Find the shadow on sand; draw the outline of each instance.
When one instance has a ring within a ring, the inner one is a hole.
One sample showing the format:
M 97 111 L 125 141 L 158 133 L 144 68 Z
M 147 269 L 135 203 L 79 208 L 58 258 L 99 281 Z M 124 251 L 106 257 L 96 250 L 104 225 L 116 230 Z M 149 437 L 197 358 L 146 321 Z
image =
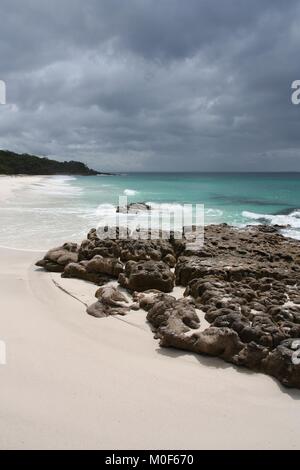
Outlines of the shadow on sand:
M 300 400 L 300 390 L 293 388 L 289 388 L 284 386 L 276 379 L 271 376 L 257 372 L 251 370 L 244 367 L 239 367 L 232 364 L 226 362 L 219 358 L 196 354 L 191 352 L 186 351 L 182 351 L 170 348 L 165 348 L 161 347 L 156 349 L 157 353 L 171 358 L 177 358 L 179 357 L 183 358 L 185 356 L 193 357 L 202 365 L 206 367 L 221 369 L 225 369 L 234 368 L 235 371 L 242 374 L 255 375 L 260 374 L 270 378 L 283 393 L 287 395 L 294 400 Z

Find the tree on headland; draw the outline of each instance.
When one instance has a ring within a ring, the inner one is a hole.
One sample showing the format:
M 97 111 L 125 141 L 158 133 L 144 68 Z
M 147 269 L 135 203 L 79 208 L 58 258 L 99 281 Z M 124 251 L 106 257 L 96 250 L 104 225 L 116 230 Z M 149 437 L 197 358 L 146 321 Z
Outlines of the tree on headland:
M 74 175 L 91 176 L 103 173 L 91 169 L 84 163 L 76 161 L 68 161 L 60 162 L 44 157 L 43 158 L 27 154 L 19 154 L 5 150 L 0 150 L 0 174 L 11 175 L 23 174 L 24 175 L 55 175 L 59 174 Z

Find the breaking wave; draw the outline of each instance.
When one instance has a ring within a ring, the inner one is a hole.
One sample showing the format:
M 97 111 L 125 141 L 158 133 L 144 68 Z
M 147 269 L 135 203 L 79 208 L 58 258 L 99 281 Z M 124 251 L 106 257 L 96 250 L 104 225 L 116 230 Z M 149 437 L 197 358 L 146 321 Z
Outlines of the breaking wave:
M 34 192 L 41 194 L 39 195 L 54 196 L 60 196 L 67 197 L 80 196 L 83 190 L 79 187 L 72 185 L 72 181 L 76 181 L 77 177 L 67 176 L 60 176 L 56 176 L 43 178 L 38 182 L 30 185 L 29 189 Z
M 137 193 L 138 195 L 138 191 L 131 189 L 125 189 L 123 193 L 125 194 L 123 195 L 130 196 L 135 196 Z
M 300 209 L 294 209 L 288 213 L 282 214 L 264 214 L 248 211 L 243 211 L 241 215 L 245 218 L 255 222 L 255 224 L 259 223 L 264 224 L 274 225 L 278 225 L 282 226 L 281 233 L 286 236 L 298 239 L 300 239 Z

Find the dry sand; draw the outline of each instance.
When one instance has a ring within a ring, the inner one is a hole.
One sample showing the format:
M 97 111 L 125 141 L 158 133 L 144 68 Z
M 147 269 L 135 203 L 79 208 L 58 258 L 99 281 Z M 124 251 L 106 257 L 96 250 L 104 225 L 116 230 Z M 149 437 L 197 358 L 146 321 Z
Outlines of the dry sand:
M 114 449 L 222 449 L 254 448 L 273 449 L 300 448 L 300 391 L 284 389 L 275 379 L 231 366 L 219 360 L 167 349 L 160 349 L 145 321 L 145 313 L 138 311 L 124 317 L 97 319 L 85 314 L 85 304 L 91 300 L 96 287 L 80 281 L 64 280 L 36 269 L 33 264 L 41 253 L 0 249 L 0 340 L 6 341 L 7 365 L 0 365 L 0 449 L 87 449 L 91 448 Z M 65 293 L 61 288 L 77 296 L 78 300 Z

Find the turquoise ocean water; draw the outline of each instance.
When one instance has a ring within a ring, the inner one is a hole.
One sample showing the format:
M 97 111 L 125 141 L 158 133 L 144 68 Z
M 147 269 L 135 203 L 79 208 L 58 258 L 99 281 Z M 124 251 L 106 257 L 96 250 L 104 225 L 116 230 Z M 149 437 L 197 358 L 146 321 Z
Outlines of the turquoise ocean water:
M 257 174 L 219 173 L 136 173 L 113 176 L 77 177 L 58 176 L 46 178 L 17 190 L 0 209 L 0 245 L 18 248 L 33 249 L 44 249 L 67 240 L 80 240 L 91 227 L 95 226 L 110 209 L 111 205 L 117 205 L 119 196 L 128 196 L 128 202 L 146 202 L 156 204 L 162 203 L 171 208 L 175 204 L 204 204 L 205 224 L 225 222 L 232 225 L 241 226 L 260 223 L 290 225 L 282 231 L 285 235 L 300 239 L 300 173 L 261 173 Z

